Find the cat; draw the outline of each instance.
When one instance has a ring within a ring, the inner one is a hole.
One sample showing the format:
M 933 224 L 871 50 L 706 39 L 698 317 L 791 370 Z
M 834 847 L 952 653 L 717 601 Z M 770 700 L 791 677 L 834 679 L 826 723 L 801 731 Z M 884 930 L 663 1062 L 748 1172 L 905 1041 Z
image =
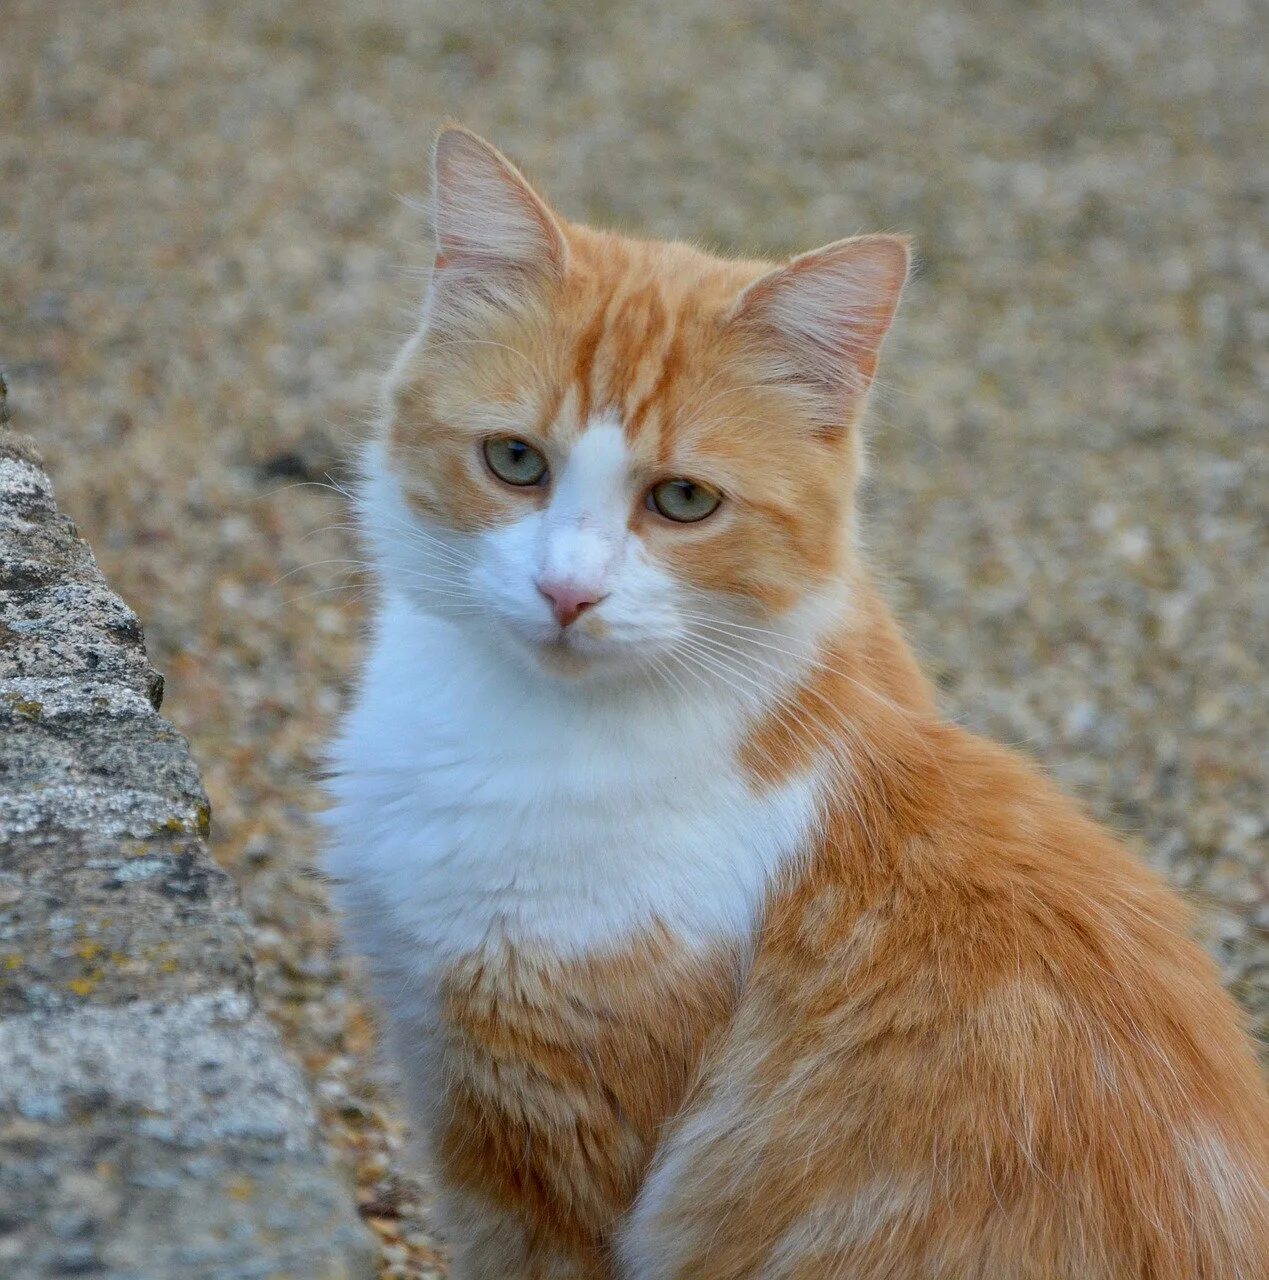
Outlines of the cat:
M 862 413 L 910 265 L 907 241 L 887 234 L 846 239 L 782 263 L 724 260 L 681 244 L 644 242 L 563 221 L 488 142 L 451 126 L 434 147 L 434 260 L 419 325 L 386 381 L 381 428 L 365 451 L 356 505 L 382 593 L 361 686 L 334 748 L 329 866 L 352 945 L 367 956 L 412 1117 L 427 1142 L 456 1279 L 569 1280 L 951 1280 L 1254 1280 L 1269 1276 L 1269 1101 L 1248 1040 L 1174 893 L 1020 758 L 948 722 L 870 577 L 854 529 Z

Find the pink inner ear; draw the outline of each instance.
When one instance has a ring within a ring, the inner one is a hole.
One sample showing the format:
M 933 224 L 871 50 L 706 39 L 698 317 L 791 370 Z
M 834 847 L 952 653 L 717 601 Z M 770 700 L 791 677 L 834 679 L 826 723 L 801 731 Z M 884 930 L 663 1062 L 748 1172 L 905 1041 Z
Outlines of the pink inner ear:
M 513 165 L 486 141 L 465 130 L 450 127 L 438 136 L 434 160 L 434 212 L 438 268 L 464 264 L 487 270 L 505 264 L 521 268 L 561 270 L 568 254 L 562 231 L 554 215 Z
M 842 241 L 801 256 L 754 282 L 739 299 L 735 321 L 757 332 L 788 362 L 788 377 L 832 396 L 838 408 L 864 395 L 876 372 L 881 345 L 892 323 L 908 270 L 909 252 L 905 239 L 889 236 L 871 236 Z

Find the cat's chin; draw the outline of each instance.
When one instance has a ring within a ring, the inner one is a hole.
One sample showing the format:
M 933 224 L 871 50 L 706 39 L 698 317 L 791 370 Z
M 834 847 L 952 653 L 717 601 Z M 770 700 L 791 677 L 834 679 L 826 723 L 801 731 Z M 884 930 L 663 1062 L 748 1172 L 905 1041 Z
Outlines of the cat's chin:
M 538 666 L 549 674 L 571 679 L 580 679 L 593 674 L 605 665 L 595 654 L 586 652 L 562 638 L 534 646 L 533 657 Z

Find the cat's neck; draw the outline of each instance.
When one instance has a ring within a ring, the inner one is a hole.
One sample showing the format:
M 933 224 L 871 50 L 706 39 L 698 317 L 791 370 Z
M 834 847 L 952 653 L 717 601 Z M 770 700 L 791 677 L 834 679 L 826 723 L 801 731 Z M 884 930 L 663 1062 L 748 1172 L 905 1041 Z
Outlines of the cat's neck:
M 921 669 L 910 645 L 877 585 L 861 570 L 851 585 L 852 606 L 848 619 L 821 638 L 821 650 L 849 662 L 857 687 L 879 695 L 890 705 L 918 717 L 926 717 L 936 712 L 935 687 Z

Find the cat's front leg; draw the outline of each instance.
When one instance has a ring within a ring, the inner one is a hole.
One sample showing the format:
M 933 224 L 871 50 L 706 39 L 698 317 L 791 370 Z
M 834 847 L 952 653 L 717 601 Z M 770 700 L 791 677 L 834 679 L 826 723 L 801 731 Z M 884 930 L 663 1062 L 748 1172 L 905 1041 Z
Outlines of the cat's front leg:
M 388 1028 L 388 1047 L 398 1069 L 400 1087 L 417 1130 L 414 1156 L 428 1171 L 430 1181 L 440 1179 L 433 1210 L 434 1223 L 450 1254 L 449 1280 L 549 1280 L 590 1280 L 567 1270 L 545 1270 L 530 1245 L 529 1234 L 518 1214 L 447 1183 L 432 1140 L 438 1111 L 444 1111 L 444 1095 L 438 1063 L 437 1034 L 433 1017 L 410 1017 L 398 1006 Z
M 456 1105 L 445 1080 L 444 1030 L 438 1019 L 435 999 L 420 996 L 412 1001 L 399 1000 L 391 1007 L 387 1031 L 388 1048 L 397 1065 L 401 1091 L 417 1134 L 417 1157 L 437 1187 L 434 1217 L 439 1233 L 451 1252 L 450 1280 L 612 1280 L 594 1249 L 572 1250 L 563 1247 L 561 1238 L 545 1239 L 540 1222 L 536 1230 L 528 1227 L 521 1206 L 455 1184 L 450 1175 L 445 1146 L 450 1157 L 478 1139 L 479 1126 L 465 1131 L 455 1123 Z
M 455 1190 L 441 1192 L 437 1207 L 440 1224 L 451 1250 L 449 1280 L 612 1280 L 607 1270 L 598 1270 L 538 1242 L 533 1242 L 521 1219 L 514 1211 L 501 1208 L 480 1197 Z
M 436 1207 L 439 1226 L 451 1250 L 450 1280 L 530 1280 L 534 1276 L 526 1233 L 521 1222 L 511 1214 L 480 1199 L 454 1189 L 439 1194 Z

